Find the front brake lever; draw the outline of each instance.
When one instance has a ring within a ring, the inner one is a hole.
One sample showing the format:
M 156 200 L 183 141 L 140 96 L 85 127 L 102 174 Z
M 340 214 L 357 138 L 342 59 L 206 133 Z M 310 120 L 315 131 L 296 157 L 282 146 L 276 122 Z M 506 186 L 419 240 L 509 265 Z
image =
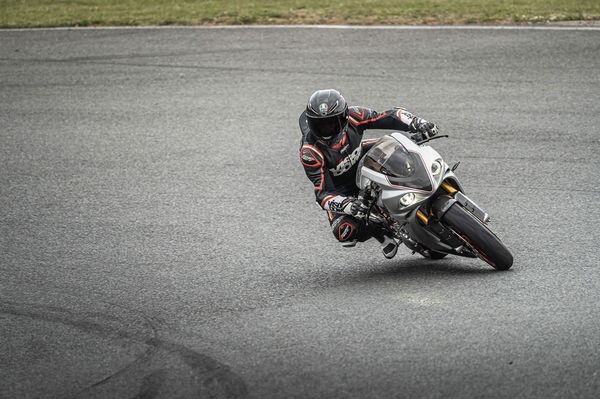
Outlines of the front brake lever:
M 417 145 L 421 145 L 432 140 L 442 138 L 447 138 L 450 136 L 446 135 L 438 135 L 440 136 L 436 136 L 432 137 L 422 140 L 416 142 Z

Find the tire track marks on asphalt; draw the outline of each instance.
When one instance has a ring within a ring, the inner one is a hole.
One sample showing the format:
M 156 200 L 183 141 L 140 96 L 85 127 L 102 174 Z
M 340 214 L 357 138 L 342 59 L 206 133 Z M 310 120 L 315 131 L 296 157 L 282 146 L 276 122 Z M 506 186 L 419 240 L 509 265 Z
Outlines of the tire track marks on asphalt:
M 205 355 L 199 353 L 183 345 L 170 342 L 160 338 L 156 328 L 150 319 L 143 315 L 115 304 L 107 304 L 118 309 L 129 316 L 123 318 L 100 312 L 89 312 L 79 313 L 68 309 L 50 305 L 14 302 L 7 300 L 0 300 L 0 314 L 16 317 L 23 317 L 38 321 L 61 324 L 87 334 L 91 334 L 114 341 L 127 340 L 146 345 L 146 349 L 132 361 L 101 379 L 79 390 L 73 397 L 101 397 L 110 392 L 114 393 L 115 386 L 130 385 L 132 380 L 140 383 L 135 397 L 145 398 L 168 397 L 170 392 L 185 393 L 191 396 L 206 396 L 218 398 L 241 398 L 247 396 L 247 389 L 242 379 L 231 371 L 229 367 Z

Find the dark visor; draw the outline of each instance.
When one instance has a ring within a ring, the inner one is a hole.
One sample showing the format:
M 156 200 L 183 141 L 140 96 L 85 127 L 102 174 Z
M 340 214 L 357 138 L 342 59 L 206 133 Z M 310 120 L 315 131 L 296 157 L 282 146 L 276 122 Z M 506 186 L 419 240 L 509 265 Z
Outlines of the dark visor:
M 312 132 L 319 137 L 324 138 L 329 138 L 335 136 L 342 131 L 345 126 L 347 122 L 346 118 L 344 114 L 338 115 L 326 118 L 315 118 L 307 117 L 308 124 Z

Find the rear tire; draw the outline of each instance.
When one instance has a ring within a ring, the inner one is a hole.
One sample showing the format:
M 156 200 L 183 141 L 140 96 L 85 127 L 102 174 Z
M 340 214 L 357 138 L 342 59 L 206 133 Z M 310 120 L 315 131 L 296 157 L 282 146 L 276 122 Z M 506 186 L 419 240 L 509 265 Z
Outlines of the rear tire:
M 446 212 L 442 217 L 442 221 L 456 232 L 474 248 L 482 259 L 498 270 L 507 270 L 513 265 L 513 256 L 503 243 L 479 220 L 457 203 L 454 203 Z

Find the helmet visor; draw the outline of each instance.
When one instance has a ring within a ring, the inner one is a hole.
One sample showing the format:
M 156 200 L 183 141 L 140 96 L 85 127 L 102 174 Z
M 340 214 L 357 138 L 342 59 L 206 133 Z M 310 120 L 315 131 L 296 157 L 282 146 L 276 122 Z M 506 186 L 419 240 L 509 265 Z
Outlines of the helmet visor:
M 347 119 L 345 114 L 338 115 L 325 118 L 313 118 L 309 117 L 307 118 L 309 127 L 314 134 L 319 137 L 323 139 L 329 139 L 337 135 L 343 131 L 347 123 Z

